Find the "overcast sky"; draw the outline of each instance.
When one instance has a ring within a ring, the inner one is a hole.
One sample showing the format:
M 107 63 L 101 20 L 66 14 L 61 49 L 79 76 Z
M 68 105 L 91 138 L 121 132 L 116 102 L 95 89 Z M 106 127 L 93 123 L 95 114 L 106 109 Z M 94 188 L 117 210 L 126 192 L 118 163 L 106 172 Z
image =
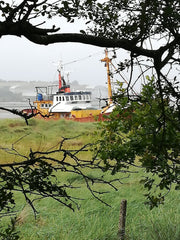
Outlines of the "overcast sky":
M 57 66 L 59 61 L 62 61 L 63 64 L 71 62 L 75 62 L 64 66 L 66 72 L 69 71 L 70 73 L 70 81 L 76 80 L 83 84 L 93 84 L 91 85 L 100 84 L 104 84 L 106 80 L 106 70 L 100 60 L 104 57 L 104 49 L 87 45 L 75 43 L 59 43 L 47 46 L 43 46 L 32 43 L 24 38 L 20 38 L 12 36 L 5 36 L 0 39 L 0 79 L 6 80 L 39 81 L 54 81 L 56 78 Z
M 74 62 L 64 66 L 65 72 L 70 72 L 69 79 L 71 81 L 77 80 L 81 84 L 86 84 L 93 87 L 99 85 L 106 86 L 107 78 L 107 73 L 103 63 L 100 60 L 105 57 L 104 48 L 97 47 L 78 43 L 58 43 L 46 46 L 35 44 L 26 39 L 13 36 L 3 36 L 0 40 L 0 79 L 5 80 L 37 81 L 46 81 L 51 82 L 57 80 L 57 67 L 59 60 L 64 64 Z M 46 23 L 47 24 L 41 27 L 51 27 L 54 23 L 58 28 L 60 25 L 60 33 L 77 32 L 81 29 L 85 29 L 84 22 L 80 20 L 74 24 L 67 24 L 66 20 L 56 17 L 56 18 Z M 123 51 L 118 51 L 120 55 L 124 54 Z M 38 24 L 40 20 L 37 21 Z
M 0 79 L 6 80 L 39 81 L 54 81 L 57 77 L 57 65 L 60 60 L 63 64 L 75 61 L 77 61 L 72 64 L 65 65 L 65 71 L 70 71 L 70 81 L 77 80 L 80 84 L 97 85 L 97 84 L 104 85 L 106 81 L 106 70 L 100 61 L 104 56 L 104 48 L 101 48 L 83 44 L 75 43 L 58 43 L 47 46 L 43 46 L 35 44 L 26 39 L 13 36 L 3 36 L 0 40 Z M 56 26 L 61 28 L 59 32 L 63 33 L 78 32 L 85 27 L 83 23 L 81 20 L 74 24 L 67 24 L 66 20 L 57 17 L 40 27 L 51 27 L 55 24 Z M 36 19 L 36 23 L 41 22 L 41 19 Z

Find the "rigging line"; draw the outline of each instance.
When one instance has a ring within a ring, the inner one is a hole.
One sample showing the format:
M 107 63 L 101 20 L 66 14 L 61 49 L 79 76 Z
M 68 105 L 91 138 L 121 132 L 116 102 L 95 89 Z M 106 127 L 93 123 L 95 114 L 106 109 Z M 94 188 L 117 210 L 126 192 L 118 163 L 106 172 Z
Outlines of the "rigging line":
M 117 74 L 119 74 L 122 77 L 126 84 L 129 85 L 128 81 L 126 80 L 126 77 L 125 74 L 122 72 L 121 74 L 120 71 L 117 71 L 118 69 L 112 64 L 115 69 Z M 130 88 L 134 93 L 137 96 L 138 95 L 137 92 L 133 88 L 135 84 L 132 85 L 132 86 L 131 85 L 129 86 Z M 117 63 L 116 60 L 114 60 L 116 62 L 117 65 Z M 123 74 L 123 75 L 122 74 Z M 123 75 L 124 75 L 124 76 Z
M 126 80 L 119 71 L 117 71 L 117 69 L 112 62 L 111 63 L 114 68 L 119 74 L 123 79 L 126 83 L 127 84 L 129 85 L 128 81 L 126 81 Z M 132 87 L 131 85 L 130 88 L 134 93 L 137 97 L 137 94 Z
M 100 55 L 98 54 L 102 53 L 102 51 L 99 51 L 95 53 L 82 58 L 69 62 L 68 62 L 62 65 L 65 65 L 63 66 L 67 65 L 81 61 L 82 61 L 91 57 L 95 56 L 96 55 Z
M 94 56 L 97 55 L 102 54 L 102 50 L 100 51 L 99 51 L 95 53 L 82 58 L 75 60 L 74 60 L 70 62 L 64 63 L 63 66 L 67 65 L 81 61 L 82 61 L 89 58 Z M 111 50 L 108 50 L 108 52 L 114 52 L 114 51 L 119 49 L 120 48 L 115 48 Z M 104 52 L 103 53 L 104 55 Z

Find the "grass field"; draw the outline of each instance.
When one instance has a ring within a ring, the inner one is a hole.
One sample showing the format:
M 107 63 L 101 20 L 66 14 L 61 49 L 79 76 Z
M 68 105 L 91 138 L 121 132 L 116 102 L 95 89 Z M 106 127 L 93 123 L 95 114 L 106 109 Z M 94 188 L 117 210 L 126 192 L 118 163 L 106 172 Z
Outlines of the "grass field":
M 118 192 L 103 185 L 96 185 L 97 189 L 110 191 L 100 197 L 112 207 L 108 207 L 95 199 L 94 199 L 83 183 L 81 178 L 70 175 L 59 173 L 58 177 L 66 181 L 74 181 L 79 188 L 75 190 L 74 194 L 85 200 L 78 202 L 81 206 L 79 210 L 77 208 L 74 212 L 68 209 L 51 199 L 39 200 L 35 205 L 39 213 L 35 220 L 32 210 L 25 202 L 21 195 L 17 195 L 18 202 L 17 207 L 19 211 L 15 230 L 19 231 L 20 239 L 25 240 L 117 240 L 120 203 L 122 199 L 127 199 L 126 239 L 131 240 L 180 240 L 180 199 L 177 191 L 172 190 L 166 199 L 165 204 L 150 211 L 148 206 L 144 204 L 145 201 L 143 185 L 139 182 L 140 178 L 143 173 L 139 172 L 124 180 L 122 184 L 117 184 Z M 30 148 L 44 150 L 56 145 L 64 137 L 80 136 L 76 139 L 72 139 L 69 143 L 71 148 L 76 148 L 91 141 L 93 137 L 93 132 L 96 128 L 96 124 L 92 123 L 77 123 L 69 121 L 55 121 L 31 120 L 29 126 L 25 125 L 24 121 L 18 120 L 0 120 L 0 148 L 11 148 L 13 146 L 23 154 L 27 154 Z M 14 161 L 16 158 L 11 156 L 4 151 L 0 149 L 0 162 Z M 1 224 L 5 223 L 8 219 L 1 219 Z M 107 179 L 112 177 L 107 175 Z M 119 174 L 118 177 L 124 177 Z M 93 175 L 93 172 L 88 173 Z

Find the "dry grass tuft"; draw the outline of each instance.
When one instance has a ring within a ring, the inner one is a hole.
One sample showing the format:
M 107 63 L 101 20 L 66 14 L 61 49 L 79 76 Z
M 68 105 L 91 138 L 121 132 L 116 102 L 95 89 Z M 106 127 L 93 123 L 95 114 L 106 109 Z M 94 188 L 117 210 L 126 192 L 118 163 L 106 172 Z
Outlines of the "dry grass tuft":
M 24 224 L 25 223 L 26 223 L 27 218 L 28 220 L 29 212 L 28 207 L 24 207 L 22 211 L 20 213 L 16 220 L 16 224 L 20 226 Z

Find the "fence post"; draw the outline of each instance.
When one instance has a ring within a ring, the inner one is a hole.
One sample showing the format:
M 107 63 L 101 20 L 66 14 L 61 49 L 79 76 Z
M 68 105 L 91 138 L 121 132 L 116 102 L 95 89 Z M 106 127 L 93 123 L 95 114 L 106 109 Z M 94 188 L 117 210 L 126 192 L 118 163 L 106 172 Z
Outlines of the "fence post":
M 121 201 L 120 210 L 119 224 L 118 229 L 118 236 L 119 240 L 125 240 L 125 228 L 126 216 L 127 200 L 124 199 Z

